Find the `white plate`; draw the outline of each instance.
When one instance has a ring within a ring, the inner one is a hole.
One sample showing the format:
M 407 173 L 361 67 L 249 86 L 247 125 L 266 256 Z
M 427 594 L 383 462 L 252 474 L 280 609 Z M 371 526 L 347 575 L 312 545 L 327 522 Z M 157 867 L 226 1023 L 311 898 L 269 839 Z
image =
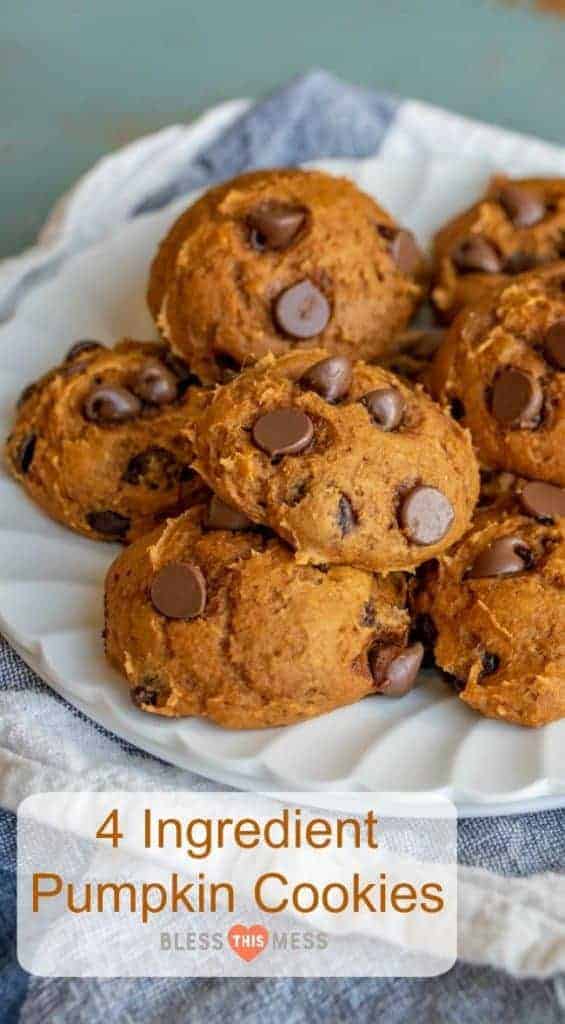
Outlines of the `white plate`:
M 331 791 L 396 790 L 413 798 L 419 792 L 440 792 L 454 799 L 466 814 L 509 813 L 565 804 L 565 720 L 535 732 L 480 718 L 454 697 L 440 680 L 427 673 L 420 687 L 400 702 L 371 699 L 294 727 L 248 732 L 225 731 L 201 720 L 163 720 L 144 714 L 131 706 L 125 686 L 105 662 L 101 637 L 103 575 L 118 548 L 92 542 L 64 530 L 37 510 L 1 469 L 0 474 L 0 627 L 24 659 L 57 691 L 99 723 L 164 760 L 241 788 Z M 0 330 L 0 434 L 8 433 L 15 399 L 25 384 L 57 362 L 76 338 L 93 337 L 109 343 L 125 334 L 145 340 L 155 336 L 144 298 L 148 267 L 155 245 L 188 199 L 182 203 L 125 225 L 108 240 L 69 261 L 55 279 L 38 288 L 22 303 L 15 318 Z M 418 232 L 423 242 L 444 217 L 479 193 L 491 171 L 504 168 L 515 173 L 565 173 L 565 156 L 561 150 L 482 126 L 473 125 L 409 103 L 378 158 L 362 161 L 331 161 L 321 165 L 348 174 Z

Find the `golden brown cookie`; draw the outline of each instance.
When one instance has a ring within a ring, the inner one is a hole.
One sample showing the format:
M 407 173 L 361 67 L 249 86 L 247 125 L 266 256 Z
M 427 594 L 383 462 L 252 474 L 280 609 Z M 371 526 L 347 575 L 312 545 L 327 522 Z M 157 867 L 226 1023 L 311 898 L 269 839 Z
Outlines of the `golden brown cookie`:
M 195 468 L 223 500 L 241 509 L 254 521 L 268 525 L 293 546 L 301 563 L 348 564 L 379 572 L 409 570 L 446 549 L 460 537 L 469 524 L 478 493 L 478 470 L 468 434 L 422 392 L 381 368 L 313 350 L 291 353 L 276 359 L 271 355 L 209 395 L 197 427 L 189 432 L 195 451 Z
M 496 175 L 491 182 L 485 196 L 468 210 L 457 216 L 437 233 L 434 248 L 434 285 L 432 296 L 436 308 L 443 319 L 450 321 L 462 307 L 479 299 L 486 293 L 518 274 L 565 257 L 565 179 L 510 179 Z
M 432 392 L 471 432 L 481 463 L 489 468 L 506 470 L 515 474 L 565 484 L 565 261 L 548 268 L 520 276 L 461 313 L 452 326 L 436 357 L 428 379 Z
M 255 728 L 287 724 L 324 713 L 375 692 L 401 697 L 415 682 L 423 650 L 417 645 L 407 646 L 409 620 L 405 608 L 405 580 L 400 576 L 380 577 L 348 567 L 315 568 L 298 564 L 286 544 L 238 520 L 233 530 L 224 530 L 226 511 L 197 506 L 127 548 L 111 566 L 106 581 L 106 655 L 126 677 L 134 703 L 145 711 L 166 716 L 202 716 L 230 728 Z
M 193 452 L 183 428 L 194 419 L 204 390 L 194 386 L 185 364 L 170 355 L 163 346 L 125 340 L 110 350 L 95 342 L 81 342 L 74 346 L 63 363 L 24 391 L 19 402 L 15 422 L 7 444 L 7 458 L 10 471 L 27 492 L 50 516 L 72 529 L 98 540 L 129 540 L 153 528 L 163 517 L 202 499 L 205 487 L 190 467 Z
M 399 228 L 389 214 L 347 180 L 319 172 L 288 169 L 250 172 L 209 191 L 179 218 L 161 244 L 150 273 L 148 304 L 164 337 L 205 383 L 225 379 L 225 373 L 252 363 L 269 352 L 280 354 L 292 349 L 322 345 L 329 350 L 367 359 L 383 354 L 392 345 L 395 334 L 405 326 L 422 296 L 423 259 L 410 233 Z
M 472 530 L 455 549 L 427 573 L 416 597 L 416 606 L 435 646 L 436 662 L 450 674 L 462 700 L 486 716 L 529 726 L 539 726 L 565 716 L 565 490 L 531 482 L 510 510 L 507 505 L 479 511 Z

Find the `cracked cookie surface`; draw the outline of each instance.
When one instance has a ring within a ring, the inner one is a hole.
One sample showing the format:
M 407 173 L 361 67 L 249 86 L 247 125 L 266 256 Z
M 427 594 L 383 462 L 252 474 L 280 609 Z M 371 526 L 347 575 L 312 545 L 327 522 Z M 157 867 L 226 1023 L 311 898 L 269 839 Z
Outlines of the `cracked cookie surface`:
M 414 599 L 421 621 L 425 621 L 434 640 L 436 662 L 451 676 L 461 699 L 483 715 L 527 726 L 540 726 L 565 716 L 565 490 L 539 501 L 540 485 L 520 483 L 521 496 L 509 503 L 508 494 L 502 505 L 480 511 L 470 532 L 456 548 L 427 573 Z M 548 517 L 547 512 L 563 510 L 563 516 Z M 522 492 L 529 485 L 530 494 Z M 532 503 L 532 493 L 539 497 Z
M 441 229 L 435 237 L 433 263 L 434 284 L 432 295 L 435 307 L 444 320 L 450 321 L 459 310 L 518 274 L 563 258 L 565 254 L 565 179 L 511 179 L 496 175 L 491 182 L 485 196 L 469 209 L 456 217 Z
M 161 345 L 126 340 L 109 349 L 93 341 L 74 345 L 65 361 L 22 393 L 6 450 L 7 462 L 13 476 L 50 516 L 74 530 L 95 539 L 127 541 L 153 528 L 163 517 L 187 507 L 207 491 L 190 466 L 193 451 L 182 431 L 198 410 L 204 389 L 195 387 L 186 367 L 167 353 Z
M 126 676 L 134 703 L 144 711 L 167 716 L 202 716 L 228 728 L 253 728 L 289 724 L 353 702 L 383 688 L 383 671 L 389 670 L 385 686 L 393 689 L 398 680 L 411 683 L 422 659 L 419 651 L 407 646 L 409 619 L 405 608 L 406 584 L 400 575 L 382 578 L 348 567 L 330 567 L 325 571 L 296 563 L 291 550 L 277 538 L 240 521 L 233 530 L 211 528 L 210 521 L 219 522 L 212 509 L 202 506 L 193 508 L 124 550 L 108 571 L 106 583 L 106 653 L 112 663 Z
M 245 512 L 252 520 L 269 526 L 295 548 L 299 562 L 348 564 L 378 572 L 409 570 L 449 547 L 467 529 L 478 494 L 478 471 L 469 435 L 427 396 L 380 367 L 329 355 L 321 350 L 270 356 L 208 396 L 197 426 L 189 434 L 195 450 L 195 468 L 223 500 Z
M 433 394 L 441 402 L 449 406 L 460 422 L 470 430 L 481 462 L 487 468 L 504 470 L 534 479 L 538 478 L 565 485 L 565 261 L 548 268 L 523 275 L 462 312 L 453 324 L 437 354 L 427 380 Z
M 149 307 L 164 337 L 205 383 L 225 379 L 224 374 L 256 361 L 270 351 L 278 355 L 293 348 L 321 345 L 330 350 L 368 359 L 387 352 L 423 297 L 424 261 L 410 233 L 401 229 L 387 212 L 349 181 L 316 171 L 282 170 L 251 172 L 210 190 L 178 219 L 161 244 L 152 266 L 148 291 Z

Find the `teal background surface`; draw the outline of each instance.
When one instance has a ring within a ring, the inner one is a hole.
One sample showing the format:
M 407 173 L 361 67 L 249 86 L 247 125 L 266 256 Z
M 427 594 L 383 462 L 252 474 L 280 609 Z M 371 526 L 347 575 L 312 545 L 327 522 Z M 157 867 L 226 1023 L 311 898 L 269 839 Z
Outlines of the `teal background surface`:
M 213 102 L 237 96 L 260 96 L 312 66 L 322 66 L 352 81 L 442 105 L 465 114 L 565 143 L 565 20 L 535 11 L 526 4 L 480 0 L 274 0 L 61 0 L 18 0 L 3 5 L 0 28 L 0 256 L 9 255 L 30 244 L 54 200 L 100 156 L 137 136 L 173 122 L 187 121 Z

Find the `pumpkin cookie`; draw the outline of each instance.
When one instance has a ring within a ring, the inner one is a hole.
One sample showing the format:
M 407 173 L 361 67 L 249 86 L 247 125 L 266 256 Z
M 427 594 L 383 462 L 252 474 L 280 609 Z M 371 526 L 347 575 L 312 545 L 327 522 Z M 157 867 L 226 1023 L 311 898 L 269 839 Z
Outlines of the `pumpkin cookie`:
M 195 507 L 127 548 L 111 566 L 106 581 L 106 652 L 110 660 L 126 677 L 134 704 L 145 711 L 163 716 L 202 716 L 229 728 L 255 728 L 287 724 L 321 714 L 376 692 L 399 697 L 414 685 L 422 655 L 421 645 L 408 645 L 408 618 L 405 606 L 405 583 L 401 576 L 380 577 L 348 567 L 317 568 L 297 564 L 290 549 L 279 539 L 255 528 L 215 499 L 210 507 Z
M 317 171 L 283 170 L 250 172 L 209 191 L 177 220 L 160 246 L 149 276 L 148 303 L 163 336 L 205 383 L 218 380 L 269 353 L 281 354 L 291 349 L 322 345 L 331 351 L 367 359 L 386 353 L 422 298 L 424 262 L 411 234 L 403 229 L 372 198 L 358 190 L 350 181 Z
M 511 507 L 506 503 L 478 512 L 473 528 L 459 545 L 421 579 L 415 601 L 420 624 L 426 623 L 438 663 L 452 678 L 462 700 L 482 714 L 527 726 L 539 726 L 565 716 L 565 490 L 540 482 L 522 482 Z
M 443 319 L 450 321 L 462 307 L 479 299 L 487 292 L 518 274 L 565 257 L 565 179 L 527 179 L 515 180 L 496 175 L 491 182 L 486 194 L 481 200 L 447 224 L 436 236 L 434 250 L 434 285 L 432 296 L 436 308 Z
M 470 430 L 481 462 L 487 468 L 504 470 L 530 478 L 538 478 L 561 485 L 565 484 L 565 261 L 546 269 L 526 274 L 501 287 L 477 304 L 463 311 L 454 323 L 436 356 L 428 380 L 432 393 L 442 402 L 448 404 L 454 416 Z
M 75 344 L 62 364 L 25 390 L 20 399 L 15 422 L 7 444 L 7 461 L 12 474 L 31 496 L 50 516 L 72 529 L 96 539 L 126 541 L 152 528 L 167 515 L 183 510 L 206 491 L 190 466 L 193 451 L 182 430 L 195 416 L 204 390 L 195 386 L 184 363 L 170 355 L 162 346 L 126 340 L 110 349 L 91 341 Z
M 478 470 L 468 434 L 422 392 L 379 367 L 313 350 L 287 354 L 276 360 L 272 355 L 209 395 L 197 426 L 187 432 L 195 448 L 195 468 L 219 496 L 257 522 L 268 525 L 295 548 L 300 563 L 347 564 L 379 572 L 409 570 L 446 549 L 467 530 L 478 493 Z

